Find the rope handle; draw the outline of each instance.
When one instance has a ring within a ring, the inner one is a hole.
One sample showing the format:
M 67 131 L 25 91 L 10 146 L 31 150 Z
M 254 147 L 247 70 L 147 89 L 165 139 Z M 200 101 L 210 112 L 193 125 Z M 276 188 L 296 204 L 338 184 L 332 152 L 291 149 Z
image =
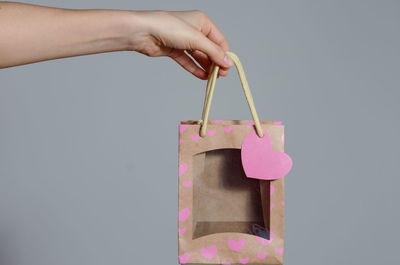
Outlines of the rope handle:
M 245 96 L 251 112 L 253 118 L 256 131 L 258 136 L 261 138 L 264 136 L 258 116 L 255 107 L 251 92 L 245 75 L 244 70 L 240 61 L 236 54 L 229 51 L 225 53 L 231 58 L 235 65 L 242 85 Z M 206 134 L 206 130 L 207 126 L 210 107 L 214 91 L 216 81 L 219 69 L 219 66 L 213 63 L 211 67 L 211 72 L 207 81 L 206 94 L 203 109 L 201 126 L 199 135 L 203 138 Z

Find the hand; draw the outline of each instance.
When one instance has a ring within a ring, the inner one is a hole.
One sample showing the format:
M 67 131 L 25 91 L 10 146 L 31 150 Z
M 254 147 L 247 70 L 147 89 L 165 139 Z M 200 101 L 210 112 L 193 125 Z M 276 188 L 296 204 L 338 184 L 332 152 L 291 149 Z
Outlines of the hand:
M 136 51 L 152 57 L 161 56 L 166 56 L 170 57 L 192 74 L 201 79 L 207 79 L 208 74 L 212 61 L 221 67 L 218 75 L 226 76 L 229 68 L 233 65 L 233 61 L 224 53 L 230 49 L 228 43 L 223 35 L 208 17 L 200 11 L 181 11 L 177 12 L 157 11 L 133 11 L 135 17 L 135 21 L 132 25 L 132 32 L 129 36 L 129 50 Z M 185 53 L 185 51 L 190 54 L 201 67 L 197 66 L 195 62 Z
M 160 11 L 90 10 L 77 10 L 53 8 L 27 4 L 0 1 L 0 25 L 5 25 L 0 28 L 0 68 L 60 58 L 106 52 L 127 50 L 136 51 L 151 56 L 169 56 L 187 70 L 202 79 L 206 79 L 212 62 L 218 64 L 221 68 L 219 74 L 224 76 L 232 65 L 230 58 L 224 53 L 230 49 L 226 39 L 207 16 L 199 11 L 170 12 Z M 190 51 L 191 55 L 201 68 L 185 52 Z

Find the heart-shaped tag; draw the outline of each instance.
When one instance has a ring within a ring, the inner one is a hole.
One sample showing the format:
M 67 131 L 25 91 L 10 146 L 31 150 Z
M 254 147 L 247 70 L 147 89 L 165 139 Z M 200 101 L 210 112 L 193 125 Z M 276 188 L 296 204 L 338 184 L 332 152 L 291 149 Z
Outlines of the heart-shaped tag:
M 287 174 L 291 170 L 292 164 L 292 160 L 289 155 L 283 152 L 272 152 L 272 144 L 270 136 L 265 130 L 264 133 L 264 137 L 261 138 L 253 131 L 246 136 L 242 144 L 241 151 L 241 156 L 243 168 L 245 173 L 248 178 L 252 178 L 264 180 L 273 180 L 281 178 Z

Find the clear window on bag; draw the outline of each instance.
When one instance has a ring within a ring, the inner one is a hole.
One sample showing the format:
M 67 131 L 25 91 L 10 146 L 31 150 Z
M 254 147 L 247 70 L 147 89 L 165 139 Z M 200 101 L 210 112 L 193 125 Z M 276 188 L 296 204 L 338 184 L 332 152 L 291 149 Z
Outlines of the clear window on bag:
M 270 185 L 269 181 L 263 181 L 252 179 L 246 177 L 242 167 L 240 149 L 219 149 L 197 154 L 193 158 L 193 239 L 211 234 L 229 232 L 236 232 L 256 235 L 269 240 L 269 224 L 270 198 L 269 193 Z

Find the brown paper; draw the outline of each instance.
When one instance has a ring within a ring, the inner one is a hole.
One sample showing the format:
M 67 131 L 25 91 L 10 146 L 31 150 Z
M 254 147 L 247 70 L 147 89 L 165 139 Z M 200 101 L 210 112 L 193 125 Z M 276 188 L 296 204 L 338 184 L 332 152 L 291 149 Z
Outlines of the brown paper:
M 222 264 L 226 263 L 235 264 L 283 264 L 284 208 L 284 179 L 266 181 L 246 178 L 241 162 L 240 149 L 243 140 L 254 128 L 249 121 L 210 121 L 207 126 L 207 136 L 199 137 L 200 126 L 197 121 L 186 121 L 181 123 L 179 137 L 179 218 L 178 224 L 179 232 L 179 260 L 181 264 Z M 284 131 L 284 125 L 274 125 L 273 121 L 261 121 L 262 128 L 270 134 L 271 138 L 273 151 L 284 151 L 283 135 Z M 254 225 L 267 229 L 273 237 L 267 240 L 254 235 Z

